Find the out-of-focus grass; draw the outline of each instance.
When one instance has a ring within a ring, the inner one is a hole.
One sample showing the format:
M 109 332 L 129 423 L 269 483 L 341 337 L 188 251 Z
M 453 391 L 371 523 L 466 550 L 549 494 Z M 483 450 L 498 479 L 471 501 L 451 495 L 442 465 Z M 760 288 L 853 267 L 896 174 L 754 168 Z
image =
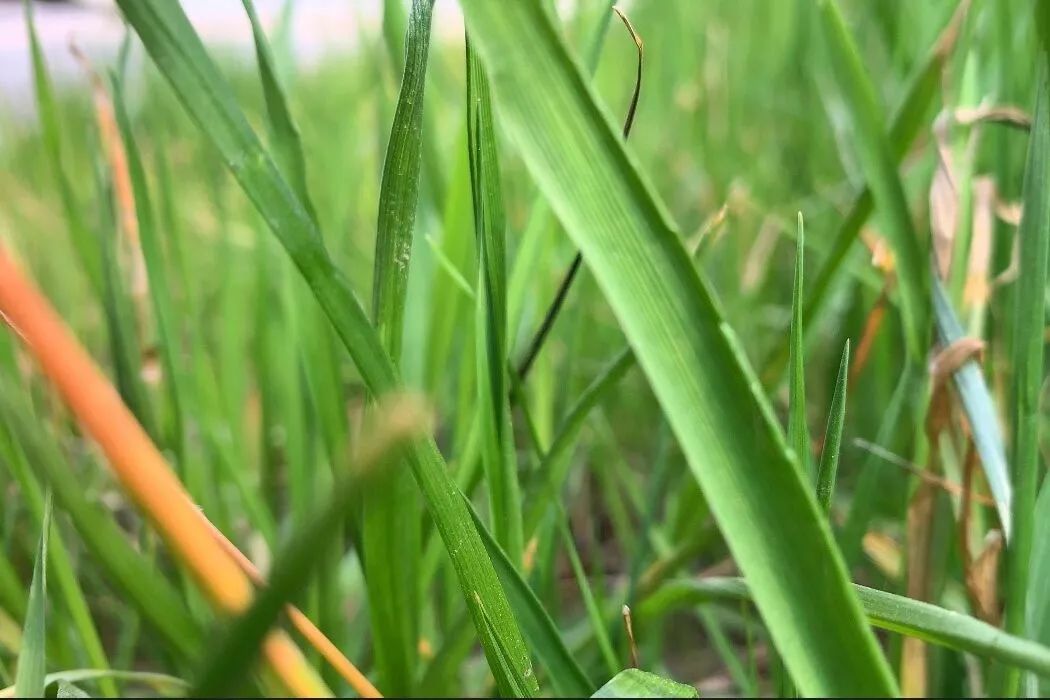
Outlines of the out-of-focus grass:
M 975 0 L 960 18 L 954 43 L 935 45 L 958 2 L 639 0 L 623 7 L 645 43 L 645 81 L 627 154 L 673 219 L 701 278 L 748 364 L 749 390 L 773 407 L 783 435 L 816 466 L 825 424 L 838 460 L 833 492 L 820 494 L 855 581 L 901 595 L 909 589 L 908 545 L 928 534 L 926 601 L 978 618 L 977 595 L 1007 609 L 1012 633 L 1039 638 L 1042 626 L 1018 622 L 1042 598 L 1011 599 L 1026 574 L 1005 575 L 1028 557 L 1007 541 L 1001 573 L 987 532 L 1002 528 L 996 513 L 967 496 L 962 485 L 1002 498 L 966 453 L 1004 454 L 1029 527 L 1047 445 L 1039 353 L 1045 354 L 1045 295 L 1034 288 L 1017 300 L 1011 258 L 1029 145 L 1027 132 L 990 121 L 960 122 L 955 109 L 1008 104 L 1035 112 L 1037 40 L 1029 2 Z M 639 327 L 622 299 L 607 302 L 586 260 L 527 379 L 514 391 L 506 371 L 522 357 L 586 231 L 551 189 L 562 171 L 545 171 L 505 90 L 511 73 L 492 74 L 494 112 L 468 127 L 467 76 L 462 42 L 430 46 L 416 157 L 420 184 L 394 197 L 411 235 L 400 342 L 391 344 L 401 384 L 426 396 L 436 416 L 434 437 L 453 479 L 474 504 L 486 547 L 520 547 L 492 559 L 525 639 L 543 691 L 583 692 L 610 680 L 610 661 L 629 664 L 619 607 L 629 599 L 642 605 L 674 575 L 736 573 L 730 545 L 746 557 L 724 503 L 708 505 L 667 425 L 688 445 L 683 427 L 651 388 L 644 372 L 676 352 L 620 330 Z M 148 57 L 142 74 L 117 72 L 117 112 L 128 157 L 141 245 L 127 239 L 88 88 L 61 90 L 39 124 L 0 119 L 0 242 L 32 276 L 115 383 L 205 514 L 262 568 L 349 468 L 374 396 L 324 313 L 264 221 Z M 108 664 L 121 670 L 157 670 L 192 681 L 201 631 L 214 620 L 186 574 L 112 480 L 97 449 L 55 400 L 15 335 L 0 333 L 2 388 L 21 397 L 6 407 L 0 457 L 0 608 L 22 625 L 41 522 L 32 488 L 75 473 L 76 491 L 57 483 L 48 596 L 47 672 L 98 666 L 99 654 L 84 640 L 94 624 Z M 383 36 L 361 35 L 357 53 L 298 71 L 281 49 L 268 56 L 290 111 L 282 117 L 275 87 L 247 58 L 222 64 L 234 98 L 309 211 L 331 259 L 366 309 L 372 297 L 380 197 L 389 143 L 414 143 L 391 130 L 404 71 L 408 4 L 389 1 Z M 476 695 L 494 690 L 466 612 L 479 601 L 463 595 L 430 515 L 410 478 L 396 519 L 363 517 L 357 502 L 343 531 L 315 544 L 316 572 L 295 602 L 381 689 Z M 655 616 L 635 623 L 642 666 L 714 692 L 774 691 L 770 635 L 736 594 L 714 617 L 684 606 L 667 627 Z M 985 348 L 956 378 L 967 386 L 983 385 L 980 407 L 949 389 L 947 420 L 928 446 L 927 365 L 936 354 L 928 249 L 945 216 L 957 223 L 942 303 Z M 635 46 L 597 0 L 556 18 L 558 31 L 583 65 L 598 45 L 593 87 L 607 119 L 617 121 L 631 99 Z M 925 647 L 925 692 L 939 695 L 997 690 L 1011 660 L 1044 658 L 1010 637 L 1007 655 L 971 642 Z M 418 604 L 377 615 L 368 602 L 407 599 L 366 578 L 377 542 L 409 543 L 394 555 L 418 573 Z M 920 477 L 856 446 L 860 437 L 960 488 L 936 491 L 926 533 L 909 520 Z M 133 575 L 148 566 L 176 607 L 152 612 Z M 875 195 L 851 245 L 841 233 L 858 193 L 870 186 Z M 14 682 L 18 650 L 0 645 L 0 687 Z M 835 5 L 846 22 L 831 45 L 818 7 Z M 893 672 L 903 669 L 898 635 L 879 637 Z M 930 194 L 938 168 L 954 185 L 946 207 Z M 476 621 L 502 635 L 489 600 L 480 600 Z M 290 122 L 301 131 L 304 179 L 285 130 Z M 365 530 L 400 519 L 418 538 Z M 750 580 L 759 608 L 782 587 Z M 792 314 L 796 253 L 805 255 L 805 273 Z M 741 459 L 732 476 L 745 481 L 762 471 Z M 723 438 L 751 445 L 764 425 Z M 1042 542 L 1022 536 L 1038 572 Z M 847 339 L 851 344 L 848 378 L 836 371 Z M 487 216 L 498 190 L 506 224 Z M 520 503 L 507 503 L 512 477 L 521 483 Z M 805 217 L 805 239 L 796 252 L 797 212 Z M 564 546 L 564 510 L 577 551 Z M 348 690 L 337 675 L 323 671 L 334 691 Z M 15 422 L 5 417 L 22 405 L 34 410 Z M 777 639 L 791 624 L 769 617 Z M 91 617 L 76 613 L 78 587 Z M 495 145 L 499 161 L 474 156 Z M 1039 280 L 1022 259 L 1022 281 Z M 977 192 L 987 175 L 996 197 Z M 742 661 L 726 673 L 727 649 Z M 142 255 L 148 284 L 134 278 Z M 711 396 L 712 406 L 748 397 Z M 67 565 L 77 586 L 59 585 Z M 789 346 L 793 318 L 803 337 Z M 836 55 L 856 49 L 856 65 Z

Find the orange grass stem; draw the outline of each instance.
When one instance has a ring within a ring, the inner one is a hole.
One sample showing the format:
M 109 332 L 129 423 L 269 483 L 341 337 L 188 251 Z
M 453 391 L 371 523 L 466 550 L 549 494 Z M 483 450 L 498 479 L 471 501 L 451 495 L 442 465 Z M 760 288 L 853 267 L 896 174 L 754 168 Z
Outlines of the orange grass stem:
M 102 449 L 124 489 L 153 522 L 158 531 L 191 572 L 214 605 L 224 613 L 239 614 L 250 606 L 254 590 L 246 574 L 242 572 L 234 558 L 220 545 L 165 460 L 110 383 L 44 297 L 22 273 L 4 248 L 0 245 L 0 312 L 20 337 L 77 418 Z M 268 636 L 262 653 L 289 691 L 315 696 L 331 694 L 283 632 L 275 631 Z

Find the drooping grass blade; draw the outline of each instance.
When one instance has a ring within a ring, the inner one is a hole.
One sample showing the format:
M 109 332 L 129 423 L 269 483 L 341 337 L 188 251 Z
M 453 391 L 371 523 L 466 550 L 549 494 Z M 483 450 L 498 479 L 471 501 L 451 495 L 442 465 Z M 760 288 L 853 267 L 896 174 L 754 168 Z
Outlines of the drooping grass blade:
M 1034 642 L 1005 633 L 1000 629 L 972 617 L 931 604 L 860 585 L 853 584 L 870 622 L 877 627 L 922 639 L 931 643 L 1000 661 L 1050 677 L 1050 649 Z M 746 583 L 739 578 L 706 578 L 697 580 L 678 580 L 669 582 L 641 606 L 638 614 L 640 619 L 650 620 L 678 608 L 707 602 L 751 600 L 751 593 Z
M 629 340 L 699 483 L 703 487 L 738 564 L 754 585 L 760 610 L 802 693 L 894 693 L 893 680 L 865 620 L 810 488 L 802 482 L 766 401 L 754 392 L 754 383 L 705 284 L 700 280 L 664 210 L 587 83 L 540 5 L 511 3 L 497 6 L 478 0 L 462 2 L 468 30 L 491 77 L 497 113 L 536 182 L 587 261 Z
M 317 218 L 307 187 L 306 167 L 299 129 L 290 110 L 285 90 L 281 82 L 274 56 L 258 17 L 252 0 L 241 0 L 251 25 L 256 56 L 264 96 L 275 157 L 281 167 L 286 179 L 293 188 L 310 217 L 316 222 Z

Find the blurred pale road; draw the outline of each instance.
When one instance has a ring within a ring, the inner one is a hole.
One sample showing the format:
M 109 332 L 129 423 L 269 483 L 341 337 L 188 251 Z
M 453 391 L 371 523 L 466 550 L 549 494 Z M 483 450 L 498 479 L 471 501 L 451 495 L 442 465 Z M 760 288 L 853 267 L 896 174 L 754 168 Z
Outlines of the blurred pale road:
M 87 53 L 102 63 L 113 56 L 123 36 L 124 27 L 113 0 L 81 0 L 75 3 L 35 3 L 36 22 L 51 73 L 56 84 L 82 83 L 85 78 L 67 48 L 71 39 Z M 362 33 L 380 32 L 382 17 L 382 0 L 295 0 L 292 29 L 297 65 L 308 68 L 328 54 L 352 52 Z M 0 0 L 0 114 L 26 116 L 33 114 L 32 85 L 28 43 L 21 1 Z M 250 30 L 240 0 L 180 0 L 191 20 L 208 45 L 246 61 L 253 61 Z M 455 0 L 438 0 L 435 10 L 434 29 L 437 39 L 461 34 L 462 20 Z M 283 7 L 285 0 L 254 0 L 263 25 L 271 30 Z M 141 60 L 137 50 L 132 60 Z

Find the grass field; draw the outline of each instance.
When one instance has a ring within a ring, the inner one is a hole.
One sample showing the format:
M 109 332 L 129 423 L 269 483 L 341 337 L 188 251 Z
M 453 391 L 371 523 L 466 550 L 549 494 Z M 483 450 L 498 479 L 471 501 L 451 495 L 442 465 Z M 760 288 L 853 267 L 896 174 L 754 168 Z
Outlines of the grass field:
M 382 33 L 356 36 L 356 52 L 301 70 L 287 32 L 298 2 L 265 27 L 246 0 L 256 54 L 242 61 L 204 46 L 176 1 L 117 0 L 129 33 L 112 65 L 82 57 L 84 87 L 55 91 L 28 9 L 37 121 L 0 115 L 0 373 L 0 689 L 0 694 L 575 696 L 1040 696 L 1050 685 L 1050 490 L 1042 484 L 1050 448 L 1046 402 L 1050 226 L 1050 3 L 1046 0 L 634 0 L 613 10 L 610 1 L 462 0 L 466 41 L 430 42 L 433 0 L 385 0 Z

